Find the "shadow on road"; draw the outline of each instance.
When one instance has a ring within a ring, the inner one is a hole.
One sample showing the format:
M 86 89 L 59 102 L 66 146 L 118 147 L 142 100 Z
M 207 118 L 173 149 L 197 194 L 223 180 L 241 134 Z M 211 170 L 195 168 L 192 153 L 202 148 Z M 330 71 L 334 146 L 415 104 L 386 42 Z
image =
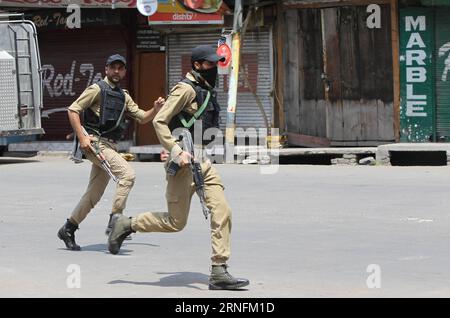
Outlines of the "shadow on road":
M 39 162 L 39 160 L 31 159 L 13 158 L 1 158 L 0 156 L 0 165 L 7 164 L 13 164 L 28 163 Z
M 208 285 L 209 276 L 201 273 L 191 272 L 184 272 L 166 273 L 162 273 L 160 272 L 156 274 L 163 275 L 169 275 L 161 278 L 156 282 L 137 282 L 122 280 L 115 280 L 108 283 L 109 284 L 128 284 L 149 286 L 170 287 L 184 287 L 197 289 L 201 290 L 204 289 L 199 287 L 192 284 L 197 284 Z
M 89 251 L 100 252 L 110 254 L 107 247 L 107 244 L 91 244 L 93 245 L 81 246 L 81 252 L 85 251 Z M 119 254 L 125 254 L 134 251 L 121 248 Z
M 91 245 L 81 246 L 81 251 L 90 251 L 108 253 L 109 255 L 108 247 L 107 249 L 107 244 L 93 244 Z M 146 243 L 124 243 L 123 247 L 124 246 L 133 245 L 142 245 L 154 247 L 159 247 L 159 245 L 157 245 Z M 126 249 L 122 247 L 120 250 L 119 255 L 124 254 L 132 252 L 133 250 Z
M 129 242 L 131 243 L 126 243 L 123 245 L 141 245 L 155 247 L 161 247 L 158 245 L 146 243 L 135 243 Z

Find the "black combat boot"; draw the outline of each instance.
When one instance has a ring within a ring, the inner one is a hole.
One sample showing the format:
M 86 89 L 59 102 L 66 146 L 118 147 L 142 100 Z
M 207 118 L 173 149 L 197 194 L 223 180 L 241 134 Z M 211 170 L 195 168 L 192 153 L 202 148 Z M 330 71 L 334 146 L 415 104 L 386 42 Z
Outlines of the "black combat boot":
M 249 280 L 241 278 L 235 278 L 230 274 L 228 273 L 227 269 L 227 265 L 223 264 L 224 265 L 213 265 L 212 267 L 211 274 L 209 280 L 209 290 L 235 290 L 245 286 L 249 285 Z
M 108 250 L 113 254 L 117 254 L 120 250 L 121 246 L 123 242 L 127 236 L 134 232 L 131 227 L 131 218 L 126 217 L 121 214 L 118 216 L 112 218 L 112 229 L 109 235 L 108 240 Z
M 75 232 L 78 228 L 79 227 L 75 224 L 74 224 L 67 219 L 66 223 L 61 227 L 57 234 L 58 238 L 64 241 L 65 245 L 66 245 L 67 249 L 72 250 L 78 251 L 81 249 L 79 245 L 76 244 L 75 239 Z
M 108 237 L 112 230 L 112 225 L 114 220 L 119 216 L 122 214 L 118 213 L 112 213 L 109 215 L 109 219 L 108 224 L 105 231 L 105 235 Z M 127 240 L 132 240 L 132 239 L 131 235 L 129 235 L 124 239 Z

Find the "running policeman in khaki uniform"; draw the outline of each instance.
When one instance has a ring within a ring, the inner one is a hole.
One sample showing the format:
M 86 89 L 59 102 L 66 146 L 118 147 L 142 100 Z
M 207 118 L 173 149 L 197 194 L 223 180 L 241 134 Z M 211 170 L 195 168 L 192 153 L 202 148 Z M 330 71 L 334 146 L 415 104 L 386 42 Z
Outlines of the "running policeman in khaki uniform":
M 169 158 L 175 162 L 181 167 L 174 176 L 166 175 L 167 185 L 166 194 L 168 213 L 142 213 L 130 219 L 122 215 L 113 221 L 113 226 L 108 241 L 109 251 L 114 254 L 118 253 L 125 237 L 133 232 L 177 232 L 182 230 L 186 224 L 190 207 L 191 199 L 195 191 L 192 172 L 189 166 L 191 156 L 178 145 L 172 133 L 175 129 L 185 127 L 187 122 L 193 122 L 197 118 L 202 121 L 203 131 L 212 127 L 218 128 L 220 109 L 216 99 L 216 93 L 213 88 L 216 82 L 217 74 L 217 62 L 224 58 L 217 55 L 213 47 L 202 45 L 193 49 L 191 58 L 192 69 L 181 82 L 174 86 L 169 95 L 163 109 L 157 114 L 153 122 L 159 140 L 162 145 L 169 153 Z M 224 194 L 224 188 L 220 177 L 216 170 L 209 161 L 204 161 L 201 165 L 205 185 L 206 203 L 211 212 L 210 227 L 211 225 L 212 267 L 209 282 L 209 289 L 237 289 L 248 285 L 249 281 L 245 279 L 236 279 L 227 272 L 227 263 L 230 253 L 231 211 Z
M 164 99 L 160 98 L 154 102 L 154 107 L 147 111 L 142 110 L 132 99 L 128 93 L 119 87 L 120 82 L 126 75 L 126 61 L 123 56 L 116 54 L 108 58 L 105 69 L 106 77 L 97 83 L 88 87 L 68 109 L 69 120 L 79 141 L 79 145 L 86 157 L 93 163 L 88 186 L 85 193 L 73 211 L 71 216 L 58 232 L 58 237 L 63 240 L 67 248 L 71 250 L 80 250 L 80 246 L 76 244 L 74 232 L 101 198 L 106 188 L 110 178 L 108 174 L 101 166 L 99 160 L 93 152 L 94 148 L 101 152 L 110 166 L 111 172 L 118 180 L 112 208 L 106 232 L 109 236 L 113 219 L 123 212 L 130 191 L 134 185 L 135 177 L 135 172 L 126 160 L 121 157 L 117 150 L 117 142 L 121 137 L 125 128 L 124 117 L 128 116 L 143 124 L 151 121 L 164 103 Z M 84 118 L 83 125 L 89 135 L 84 135 L 80 119 L 81 113 Z M 91 142 L 96 146 L 91 148 Z

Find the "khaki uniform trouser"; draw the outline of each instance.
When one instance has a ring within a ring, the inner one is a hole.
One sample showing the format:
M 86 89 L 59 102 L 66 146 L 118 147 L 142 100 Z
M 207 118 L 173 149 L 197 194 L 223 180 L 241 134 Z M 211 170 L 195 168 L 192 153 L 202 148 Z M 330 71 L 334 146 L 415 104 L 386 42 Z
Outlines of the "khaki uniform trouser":
M 142 232 L 176 232 L 182 230 L 186 225 L 192 197 L 195 192 L 195 188 L 190 167 L 186 166 L 179 170 L 175 176 L 166 176 L 167 183 L 166 194 L 168 213 L 148 212 L 137 215 L 137 217 L 132 218 L 132 230 Z M 209 161 L 201 164 L 205 185 L 206 206 L 211 210 L 210 222 L 211 230 L 212 256 L 211 259 L 213 265 L 225 264 L 230 256 L 231 211 L 224 195 L 224 189 L 219 175 L 216 170 Z
M 121 213 L 125 208 L 128 195 L 134 184 L 135 178 L 135 174 L 134 170 L 122 156 L 117 151 L 115 144 L 104 141 L 100 142 L 100 148 L 107 161 L 109 162 L 112 172 L 119 180 L 116 186 L 116 191 L 113 199 L 113 203 L 111 213 Z M 92 166 L 88 185 L 86 191 L 73 211 L 71 217 L 77 224 L 81 223 L 95 206 L 101 198 L 108 184 L 110 178 L 106 171 L 101 167 L 100 162 L 91 151 L 85 151 L 86 158 L 92 162 Z

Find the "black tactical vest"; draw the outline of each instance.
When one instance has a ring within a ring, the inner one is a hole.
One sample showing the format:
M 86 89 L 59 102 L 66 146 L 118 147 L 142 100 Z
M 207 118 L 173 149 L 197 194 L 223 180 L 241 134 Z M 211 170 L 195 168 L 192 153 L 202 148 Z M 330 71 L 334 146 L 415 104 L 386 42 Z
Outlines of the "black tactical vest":
M 194 141 L 195 139 L 194 132 L 194 122 L 198 120 L 202 120 L 202 140 L 205 145 L 211 141 L 209 140 L 203 140 L 204 132 L 209 128 L 219 128 L 219 119 L 220 107 L 217 101 L 217 95 L 216 91 L 211 89 L 209 90 L 203 87 L 198 83 L 192 81 L 185 77 L 181 82 L 187 83 L 192 86 L 196 93 L 196 100 L 198 107 L 197 114 L 193 115 L 184 111 L 180 112 L 177 116 L 174 116 L 169 124 L 169 128 L 172 133 L 177 128 L 187 128 L 191 133 Z M 207 98 L 208 91 L 210 95 L 209 100 L 203 112 L 200 112 L 200 108 L 204 103 Z M 191 126 L 186 127 L 186 123 L 190 122 L 192 122 Z M 182 120 L 182 119 L 184 119 L 184 124 Z
M 84 110 L 84 124 L 88 133 L 107 138 L 112 139 L 117 141 L 121 138 L 126 125 L 124 121 L 125 101 L 125 94 L 122 89 L 118 87 L 112 88 L 103 80 L 96 83 L 100 86 L 101 92 L 100 91 L 101 96 L 100 117 L 96 116 L 94 112 L 90 109 Z

